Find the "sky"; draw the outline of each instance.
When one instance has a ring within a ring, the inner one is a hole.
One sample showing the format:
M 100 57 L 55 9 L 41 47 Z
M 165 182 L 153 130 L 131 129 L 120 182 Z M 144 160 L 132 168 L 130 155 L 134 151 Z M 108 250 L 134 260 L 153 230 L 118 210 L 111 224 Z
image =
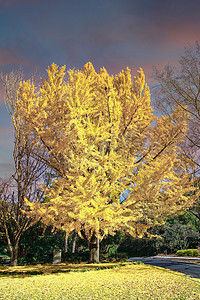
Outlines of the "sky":
M 179 58 L 184 52 L 184 47 L 193 46 L 196 41 L 200 41 L 200 20 L 199 16 L 200 6 L 199 0 L 104 0 L 0 0 L 0 72 L 8 73 L 22 66 L 26 77 L 36 74 L 40 77 L 46 77 L 46 68 L 54 62 L 59 65 L 66 65 L 66 69 L 76 68 L 81 69 L 87 61 L 91 61 L 97 71 L 104 66 L 110 74 L 116 74 L 128 66 L 135 75 L 138 68 L 142 67 L 146 76 L 147 83 L 151 86 L 152 80 L 151 75 L 153 65 L 161 69 L 167 64 L 176 65 Z M 3 90 L 0 83 L 0 178 L 7 178 L 14 172 L 12 155 L 13 147 L 13 132 L 12 125 L 4 105 L 4 97 Z

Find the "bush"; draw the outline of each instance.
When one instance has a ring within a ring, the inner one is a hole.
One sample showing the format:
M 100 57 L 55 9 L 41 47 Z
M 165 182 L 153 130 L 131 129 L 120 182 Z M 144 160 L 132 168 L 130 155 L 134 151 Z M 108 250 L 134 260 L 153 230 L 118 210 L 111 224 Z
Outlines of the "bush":
M 48 263 L 52 263 L 53 255 L 53 249 L 63 249 L 65 233 L 61 231 L 52 232 L 52 227 L 48 225 L 44 233 L 44 225 L 39 222 L 27 230 L 23 235 L 20 241 L 19 258 L 19 264 L 23 265 L 24 264 Z
M 105 262 L 114 262 L 127 261 L 128 258 L 127 253 L 111 253 L 113 254 L 108 255 L 110 254 L 100 254 L 100 261 Z
M 189 249 L 185 250 L 180 250 L 176 252 L 176 255 L 181 256 L 191 256 L 195 257 L 199 256 L 199 253 L 197 249 Z
M 63 261 L 74 262 L 84 262 L 89 260 L 89 252 L 82 252 L 78 253 L 63 253 L 62 258 Z
M 157 253 L 155 245 L 155 239 L 143 238 L 135 238 L 127 234 L 128 235 L 125 235 L 123 240 L 117 250 L 118 250 L 118 253 L 126 253 L 128 257 L 135 257 L 152 256 L 157 254 Z
M 10 262 L 10 257 L 6 255 L 3 254 L 2 256 L 0 253 L 0 265 L 9 264 Z
M 128 259 L 128 257 L 126 253 L 113 253 L 115 254 L 111 254 L 110 257 L 116 259 L 118 261 L 123 261 Z

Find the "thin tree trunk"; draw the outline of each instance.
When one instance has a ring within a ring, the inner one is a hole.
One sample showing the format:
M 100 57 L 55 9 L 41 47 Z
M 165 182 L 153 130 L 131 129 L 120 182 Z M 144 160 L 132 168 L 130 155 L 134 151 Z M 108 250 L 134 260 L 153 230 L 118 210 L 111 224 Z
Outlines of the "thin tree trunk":
M 74 230 L 72 237 L 72 253 L 75 253 L 76 245 L 77 232 L 75 231 Z
M 18 258 L 18 254 L 19 242 L 17 241 L 13 247 L 13 243 L 12 245 L 10 238 L 8 231 L 8 229 L 5 222 L 4 223 L 4 228 L 7 241 L 7 243 L 9 250 L 11 258 L 11 260 L 10 265 L 12 266 L 16 266 L 17 264 Z
M 65 241 L 64 248 L 64 252 L 67 253 L 68 251 L 68 236 L 66 232 L 65 237 Z
M 90 253 L 89 262 L 92 263 L 99 263 L 99 252 L 100 248 L 99 243 L 100 242 L 99 238 L 93 238 L 89 241 L 88 245 L 89 243 L 89 249 Z

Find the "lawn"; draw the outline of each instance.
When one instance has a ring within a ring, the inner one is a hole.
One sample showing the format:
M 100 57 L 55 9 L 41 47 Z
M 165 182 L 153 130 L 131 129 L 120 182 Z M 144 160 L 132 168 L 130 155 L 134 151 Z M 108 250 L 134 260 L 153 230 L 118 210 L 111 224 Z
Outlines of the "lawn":
M 200 299 L 200 280 L 190 278 L 181 274 L 155 267 L 142 264 L 127 264 L 119 265 L 115 268 L 107 269 L 91 270 L 91 266 L 86 266 L 76 269 L 71 267 L 71 272 L 66 272 L 67 270 L 63 268 L 62 271 L 66 273 L 55 273 L 29 276 L 25 275 L 3 276 L 0 279 L 0 299 L 28 299 L 32 300 L 37 299 L 78 299 L 82 300 L 97 299 L 99 300 L 104 299 L 164 299 Z

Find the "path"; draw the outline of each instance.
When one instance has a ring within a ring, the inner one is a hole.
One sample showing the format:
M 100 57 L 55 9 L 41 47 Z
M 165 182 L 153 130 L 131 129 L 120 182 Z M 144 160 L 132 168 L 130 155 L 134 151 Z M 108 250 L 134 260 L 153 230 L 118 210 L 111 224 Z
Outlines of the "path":
M 147 258 L 133 257 L 128 259 L 130 260 L 128 261 L 141 261 L 146 264 L 152 265 L 169 269 L 189 275 L 195 278 L 200 278 L 200 265 L 196 265 L 191 263 L 186 263 L 172 260 L 168 259 L 154 258 L 149 257 Z

